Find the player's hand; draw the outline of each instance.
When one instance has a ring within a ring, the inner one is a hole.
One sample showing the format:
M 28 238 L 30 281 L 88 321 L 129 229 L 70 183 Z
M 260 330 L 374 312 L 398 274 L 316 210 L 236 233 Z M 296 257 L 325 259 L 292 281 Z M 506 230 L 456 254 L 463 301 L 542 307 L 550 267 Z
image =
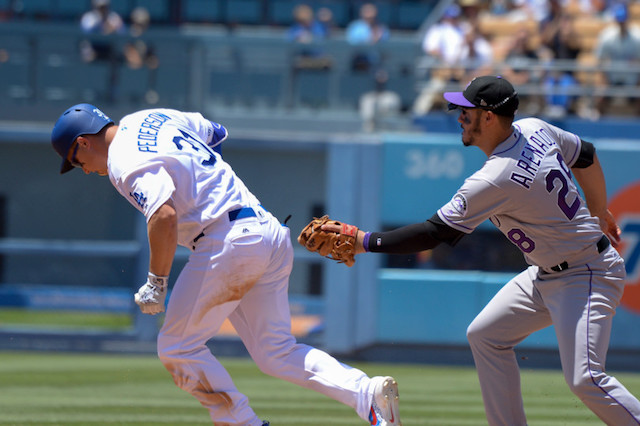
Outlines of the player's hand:
M 358 230 L 356 235 L 355 250 L 355 254 L 365 253 L 365 250 L 363 246 L 363 241 L 366 231 Z M 329 232 L 342 233 L 342 226 L 335 224 L 328 224 L 330 223 L 322 225 L 321 230 Z M 347 224 L 347 228 L 353 226 Z
M 168 286 L 168 276 L 157 276 L 149 272 L 147 282 L 139 288 L 138 292 L 134 296 L 134 301 L 140 308 L 142 313 L 154 315 L 165 311 L 165 302 Z
M 621 230 L 617 224 L 616 221 L 611 212 L 608 209 L 603 213 L 598 216 L 600 222 L 600 226 L 602 230 L 609 239 L 614 247 L 618 247 L 620 240 Z

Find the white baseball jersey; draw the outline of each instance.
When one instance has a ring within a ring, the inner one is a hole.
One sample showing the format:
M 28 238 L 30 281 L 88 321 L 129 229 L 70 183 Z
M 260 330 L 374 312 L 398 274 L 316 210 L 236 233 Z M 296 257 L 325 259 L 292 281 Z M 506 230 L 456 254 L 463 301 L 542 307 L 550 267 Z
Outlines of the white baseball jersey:
M 470 233 L 486 219 L 490 219 L 523 253 L 528 263 L 545 268 L 554 266 L 565 261 L 573 265 L 584 256 L 592 255 L 592 247 L 603 236 L 597 218 L 592 217 L 573 180 L 570 168 L 577 161 L 581 148 L 581 141 L 579 137 L 536 118 L 527 118 L 514 122 L 514 133 L 497 147 L 481 169 L 468 178 L 452 199 L 438 211 L 439 217 L 448 225 L 465 233 Z
M 197 113 L 186 113 L 168 109 L 150 109 L 124 116 L 108 151 L 108 172 L 111 181 L 118 191 L 149 219 L 160 206 L 171 199 L 176 210 L 178 223 L 178 243 L 190 249 L 191 253 L 172 289 L 163 325 L 158 335 L 158 355 L 178 386 L 193 395 L 208 409 L 214 424 L 257 426 L 264 424 L 249 405 L 248 398 L 237 389 L 228 373 L 206 345 L 228 317 L 259 369 L 274 376 L 320 392 L 353 408 L 362 419 L 367 419 L 371 408 L 376 381 L 369 379 L 362 371 L 343 365 L 323 351 L 298 343 L 292 335 L 288 297 L 288 282 L 293 263 L 293 251 L 289 230 L 263 208 L 232 169 L 212 147 L 226 138 L 225 127 L 210 122 Z
M 123 117 L 119 124 L 119 129 L 109 148 L 108 159 L 108 171 L 111 182 L 126 199 L 149 219 L 162 204 L 172 197 L 178 219 L 178 243 L 187 247 L 198 234 L 222 215 L 236 208 L 259 205 L 258 201 L 247 189 L 231 168 L 209 145 L 222 142 L 223 138 L 216 141 L 216 123 L 211 122 L 198 113 L 187 113 L 169 109 L 151 109 L 137 112 Z

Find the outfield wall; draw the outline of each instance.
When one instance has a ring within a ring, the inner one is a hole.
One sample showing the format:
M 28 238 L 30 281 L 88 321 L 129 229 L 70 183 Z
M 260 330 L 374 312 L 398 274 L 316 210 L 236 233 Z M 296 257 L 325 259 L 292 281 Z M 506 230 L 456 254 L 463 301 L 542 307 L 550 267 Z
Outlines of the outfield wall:
M 445 345 L 466 345 L 466 327 L 497 291 L 517 272 L 495 272 L 384 268 L 379 255 L 360 256 L 354 271 L 346 271 L 342 268 L 329 266 L 330 276 L 326 279 L 329 290 L 327 329 L 331 334 L 326 343 L 335 350 L 344 351 L 365 343 Z M 380 187 L 380 197 L 367 200 L 368 208 L 362 209 L 362 200 L 341 200 L 332 192 L 328 192 L 330 212 L 346 221 L 362 224 L 364 229 L 377 229 L 422 221 L 428 218 L 452 196 L 467 177 L 480 167 L 486 158 L 479 149 L 462 147 L 457 133 L 456 134 L 386 135 L 377 147 L 332 145 L 333 157 L 353 159 L 365 157 L 372 159 L 378 167 L 368 167 L 371 180 L 359 187 L 366 193 L 376 192 L 369 187 Z M 640 144 L 638 140 L 621 138 L 611 137 L 590 138 L 594 143 L 605 172 L 611 209 L 624 232 L 620 251 L 626 262 L 628 277 L 622 303 L 615 318 L 611 341 L 611 349 L 640 350 L 640 334 L 636 333 L 640 325 L 640 187 Z M 533 334 L 520 345 L 524 348 L 548 349 L 558 347 L 552 327 Z M 379 211 L 378 228 L 370 228 L 373 211 Z M 345 169 L 332 164 L 333 175 L 343 175 Z M 479 229 L 494 228 L 487 221 Z M 362 173 L 366 166 L 359 166 L 354 173 Z M 353 327 L 338 327 L 341 321 Z M 376 269 L 375 277 L 370 275 L 370 268 Z M 368 294 L 375 288 L 375 298 Z
M 0 143 L 3 149 L 0 171 L 4 234 L 0 236 L 1 270 L 0 301 L 39 310 L 55 304 L 66 307 L 78 300 L 95 300 L 95 291 L 106 287 L 105 298 L 91 307 L 128 311 L 136 317 L 134 335 L 152 340 L 156 323 L 147 316 L 141 316 L 129 297 L 146 275 L 146 240 L 143 221 L 104 179 L 75 172 L 61 177 L 57 173 L 59 162 L 48 143 L 49 125 L 0 124 Z M 292 132 L 248 132 L 234 128 L 224 155 L 267 207 L 281 219 L 292 213 L 289 223 L 294 237 L 312 215 L 324 212 L 370 231 L 425 220 L 451 197 L 463 180 L 484 162 L 483 154 L 478 149 L 461 147 L 457 128 L 449 131 L 378 135 L 348 134 L 307 134 Z M 332 352 L 350 353 L 381 345 L 445 345 L 466 347 L 466 326 L 494 294 L 517 271 L 483 272 L 476 270 L 432 270 L 428 266 L 405 268 L 391 267 L 383 255 L 361 255 L 352 269 L 309 253 L 296 245 L 296 259 L 290 289 L 296 312 L 304 313 L 310 308 L 324 317 L 319 344 Z M 628 130 L 612 137 L 592 137 L 606 172 L 611 208 L 623 229 L 624 241 L 620 250 L 627 261 L 629 276 L 623 302 L 614 321 L 611 349 L 640 350 L 640 320 L 638 251 L 640 211 L 640 144 Z M 556 347 L 553 329 L 545 329 L 527 338 L 522 347 L 545 349 Z M 179 251 L 173 274 L 177 274 L 186 257 Z M 51 292 L 56 286 L 70 290 L 73 297 Z M 475 234 L 485 230 L 489 236 L 494 227 L 484 223 Z M 0 323 L 0 340 L 7 335 Z M 90 286 L 87 294 L 75 289 Z

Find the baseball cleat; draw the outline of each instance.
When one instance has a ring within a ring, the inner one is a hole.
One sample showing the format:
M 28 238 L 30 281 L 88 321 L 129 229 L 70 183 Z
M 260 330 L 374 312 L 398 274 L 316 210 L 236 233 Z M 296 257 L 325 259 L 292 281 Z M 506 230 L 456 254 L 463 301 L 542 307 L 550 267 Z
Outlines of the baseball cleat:
M 264 421 L 262 425 L 263 426 L 270 426 L 270 423 L 268 421 Z
M 399 410 L 399 399 L 398 386 L 396 381 L 393 377 L 387 376 L 385 377 L 376 377 L 371 380 L 377 381 L 374 389 L 372 405 L 369 416 L 369 421 L 372 426 L 401 426 Z

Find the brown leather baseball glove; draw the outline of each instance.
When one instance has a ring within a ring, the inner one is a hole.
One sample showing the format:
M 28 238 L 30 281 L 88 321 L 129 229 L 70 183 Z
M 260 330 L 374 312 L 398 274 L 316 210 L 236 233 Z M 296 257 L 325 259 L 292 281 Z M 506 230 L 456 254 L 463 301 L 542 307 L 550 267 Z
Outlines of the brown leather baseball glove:
M 315 218 L 303 229 L 298 237 L 298 242 L 309 251 L 316 252 L 325 257 L 335 260 L 339 263 L 343 263 L 350 267 L 354 265 L 355 259 L 356 237 L 359 229 L 355 226 L 346 224 L 331 219 L 326 215 L 320 218 Z M 340 226 L 341 232 L 331 232 L 320 229 L 325 224 L 331 224 Z

